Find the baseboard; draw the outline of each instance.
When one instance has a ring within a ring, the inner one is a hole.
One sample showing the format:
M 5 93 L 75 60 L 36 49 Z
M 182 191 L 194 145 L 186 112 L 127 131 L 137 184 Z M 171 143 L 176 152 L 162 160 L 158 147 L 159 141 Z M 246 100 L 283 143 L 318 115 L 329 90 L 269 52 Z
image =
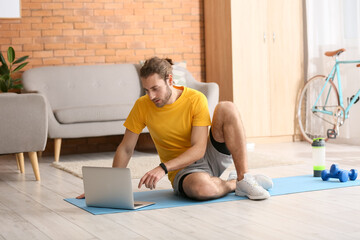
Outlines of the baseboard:
M 62 139 L 61 150 L 61 155 L 78 154 L 86 153 L 107 152 L 115 152 L 118 146 L 122 142 L 123 135 L 116 135 L 114 136 L 92 137 L 84 138 Z M 146 152 L 155 150 L 155 146 L 149 134 L 147 133 L 142 133 L 139 137 L 135 150 L 142 151 Z M 54 156 L 54 139 L 48 139 L 46 147 L 43 153 L 43 156 Z
M 247 138 L 247 142 L 260 143 L 277 143 L 290 142 L 299 141 L 297 137 L 293 135 L 286 135 L 282 136 L 275 136 L 257 137 L 249 137 Z

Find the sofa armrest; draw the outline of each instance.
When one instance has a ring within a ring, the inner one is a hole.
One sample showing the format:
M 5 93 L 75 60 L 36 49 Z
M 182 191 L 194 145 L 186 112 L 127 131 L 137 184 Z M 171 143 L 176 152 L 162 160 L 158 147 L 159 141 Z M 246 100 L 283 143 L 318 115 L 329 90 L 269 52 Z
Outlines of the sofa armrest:
M 212 119 L 215 108 L 219 101 L 219 87 L 217 83 L 211 82 L 210 83 L 204 82 L 200 82 L 195 80 L 191 73 L 184 68 L 177 66 L 176 69 L 177 71 L 181 71 L 185 73 L 184 76 L 186 82 L 186 86 L 190 88 L 192 88 L 201 92 L 207 97 L 210 116 Z
M 219 101 L 219 88 L 218 84 L 213 82 L 209 83 L 199 82 L 195 81 L 197 82 L 193 82 L 190 84 L 188 84 L 188 87 L 195 89 L 201 92 L 207 97 L 210 116 L 212 119 L 215 108 Z
M 44 97 L 39 94 L 3 94 L 0 94 L 0 154 L 43 151 L 45 148 L 47 139 L 48 123 L 47 110 Z

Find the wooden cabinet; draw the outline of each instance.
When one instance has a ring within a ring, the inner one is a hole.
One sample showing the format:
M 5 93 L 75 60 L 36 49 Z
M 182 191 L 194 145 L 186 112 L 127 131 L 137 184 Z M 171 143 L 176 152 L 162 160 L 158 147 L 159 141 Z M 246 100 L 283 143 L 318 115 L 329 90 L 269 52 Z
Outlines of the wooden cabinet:
M 303 0 L 289 0 L 206 0 L 204 4 L 205 12 L 205 37 L 206 71 L 206 81 L 219 83 L 220 89 L 220 100 L 226 100 L 233 101 L 239 108 L 246 131 L 247 137 L 255 140 L 271 140 L 291 141 L 294 135 L 295 123 L 295 109 L 297 94 L 303 82 L 304 71 L 303 64 Z

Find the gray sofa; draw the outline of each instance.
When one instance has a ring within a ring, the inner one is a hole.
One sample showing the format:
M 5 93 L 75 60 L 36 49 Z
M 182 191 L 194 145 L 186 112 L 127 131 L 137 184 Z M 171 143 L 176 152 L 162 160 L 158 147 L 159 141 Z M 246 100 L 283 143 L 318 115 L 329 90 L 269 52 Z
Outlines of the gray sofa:
M 23 83 L 25 91 L 34 92 L 38 92 L 45 96 L 47 101 L 48 115 L 48 137 L 55 140 L 55 161 L 59 161 L 62 138 L 76 138 L 101 136 L 120 135 L 125 133 L 125 128 L 123 124 L 131 109 L 136 100 L 144 94 L 139 77 L 140 64 L 112 64 L 110 65 L 61 66 L 50 66 L 31 69 L 24 72 L 23 77 Z M 217 83 L 204 83 L 196 81 L 186 69 L 179 66 L 174 66 L 174 78 L 188 87 L 196 89 L 207 95 L 210 113 L 212 114 L 219 98 L 219 91 Z M 144 132 L 149 132 L 145 127 Z

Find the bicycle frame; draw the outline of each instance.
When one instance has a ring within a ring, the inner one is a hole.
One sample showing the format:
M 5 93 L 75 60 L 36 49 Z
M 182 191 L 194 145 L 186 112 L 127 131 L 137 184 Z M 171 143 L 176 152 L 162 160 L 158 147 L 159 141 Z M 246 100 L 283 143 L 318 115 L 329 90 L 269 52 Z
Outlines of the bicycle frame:
M 336 76 L 338 85 L 338 89 L 337 89 L 339 96 L 339 101 L 340 105 L 345 111 L 345 119 L 349 118 L 348 117 L 348 114 L 350 109 L 360 94 L 360 89 L 358 90 L 356 94 L 345 109 L 345 107 L 343 101 L 343 97 L 341 79 L 340 71 L 339 66 L 341 64 L 347 64 L 360 63 L 360 60 L 340 61 L 338 61 L 338 57 L 336 57 L 335 60 L 335 64 L 332 69 L 330 73 L 327 77 L 325 83 L 318 96 L 313 106 L 312 107 L 312 111 L 330 115 L 334 115 L 333 111 L 329 111 L 325 109 L 331 89 L 331 85 L 323 109 L 320 109 L 316 108 L 318 102 L 324 91 L 327 84 L 329 84 L 329 81 L 334 81 L 334 77 Z

